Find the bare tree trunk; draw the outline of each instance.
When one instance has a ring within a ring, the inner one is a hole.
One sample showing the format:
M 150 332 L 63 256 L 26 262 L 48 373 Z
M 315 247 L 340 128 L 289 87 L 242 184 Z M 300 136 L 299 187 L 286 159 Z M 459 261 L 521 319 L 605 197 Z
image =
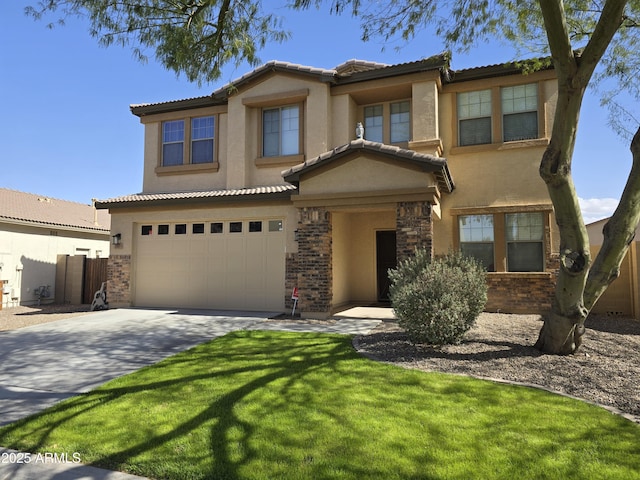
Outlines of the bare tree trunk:
M 579 348 L 584 330 L 584 321 L 588 313 L 583 302 L 583 293 L 591 260 L 588 236 L 582 217 L 577 194 L 571 175 L 571 164 L 584 88 L 576 87 L 576 73 L 566 76 L 564 82 L 559 82 L 558 101 L 551 140 L 543 156 L 540 167 L 540 174 L 546 183 L 553 204 L 560 235 L 560 264 L 555 293 L 550 314 L 546 318 L 535 347 L 546 353 L 561 354 L 570 354 Z
M 546 318 L 535 347 L 546 353 L 567 354 L 575 352 L 581 345 L 584 332 L 584 322 L 589 312 L 584 301 L 584 294 L 591 263 L 589 240 L 571 175 L 571 164 L 582 99 L 595 69 L 622 22 L 626 0 L 606 0 L 602 8 L 601 15 L 582 54 L 573 51 L 569 34 L 562 0 L 539 0 L 551 53 L 558 79 L 558 97 L 550 143 L 543 156 L 540 167 L 540 174 L 547 186 L 554 209 L 560 235 L 560 267 L 551 312 Z
M 591 260 L 588 235 L 582 218 L 574 185 L 568 172 L 561 173 L 549 171 L 543 158 L 541 172 L 546 181 L 555 209 L 555 213 L 560 233 L 560 264 L 555 293 L 550 313 L 546 318 L 535 347 L 546 353 L 561 354 L 569 354 L 574 352 L 580 347 L 584 330 L 584 323 L 589 311 L 584 307 L 583 294 Z
M 635 235 L 635 231 L 640 220 L 640 127 L 636 133 L 631 144 L 631 150 L 633 157 L 633 165 L 619 205 L 614 214 L 603 229 L 604 239 L 603 246 L 590 269 L 588 263 L 588 255 L 584 255 L 584 259 L 563 243 L 561 250 L 561 263 L 556 292 L 550 315 L 546 318 L 535 347 L 547 353 L 564 354 L 573 353 L 580 347 L 585 330 L 584 321 L 598 299 L 606 289 L 618 276 L 621 263 Z M 586 282 L 581 286 L 587 273 Z M 574 263 L 579 259 L 579 264 Z

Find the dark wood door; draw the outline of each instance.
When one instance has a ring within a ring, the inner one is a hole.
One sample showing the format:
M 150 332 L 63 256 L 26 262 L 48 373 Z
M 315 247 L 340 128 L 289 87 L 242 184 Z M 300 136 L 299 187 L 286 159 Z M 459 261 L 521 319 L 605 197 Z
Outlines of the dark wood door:
M 397 264 L 396 249 L 396 231 L 376 231 L 377 280 L 378 301 L 389 302 L 389 289 L 390 283 L 387 270 L 396 268 Z

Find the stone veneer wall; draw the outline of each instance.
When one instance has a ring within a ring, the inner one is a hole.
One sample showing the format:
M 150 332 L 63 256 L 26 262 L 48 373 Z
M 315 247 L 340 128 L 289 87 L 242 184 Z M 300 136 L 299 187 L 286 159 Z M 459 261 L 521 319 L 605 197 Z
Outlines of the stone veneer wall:
M 107 301 L 113 305 L 122 305 L 131 306 L 131 290 L 130 286 L 131 274 L 131 255 L 110 255 L 107 270 Z
M 559 261 L 557 255 L 547 257 L 547 271 L 538 273 L 487 273 L 488 299 L 485 310 L 494 312 L 513 313 L 543 314 L 550 310 L 555 288 L 559 266 Z
M 291 260 L 286 263 L 289 268 L 297 267 L 297 276 L 288 272 L 286 276 L 288 281 L 297 277 L 297 285 L 299 289 L 299 311 L 324 316 L 330 313 L 332 301 L 332 235 L 331 214 L 324 207 L 309 207 L 298 209 L 298 229 L 297 233 L 298 243 L 297 261 Z
M 398 263 L 413 255 L 417 248 L 425 248 L 433 255 L 432 228 L 431 205 L 429 202 L 399 202 L 396 207 L 396 245 L 397 259 Z
M 298 253 L 286 253 L 285 262 L 285 308 L 288 312 L 292 310 L 294 302 L 292 299 L 292 294 L 294 287 L 299 287 L 298 282 Z M 298 307 L 296 307 L 296 313 L 298 313 Z

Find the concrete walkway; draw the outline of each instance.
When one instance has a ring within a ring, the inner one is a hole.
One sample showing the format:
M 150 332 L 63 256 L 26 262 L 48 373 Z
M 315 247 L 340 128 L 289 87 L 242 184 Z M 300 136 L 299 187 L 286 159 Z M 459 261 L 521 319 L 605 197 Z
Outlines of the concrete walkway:
M 0 332 L 0 425 L 4 425 L 38 412 L 62 400 L 89 391 L 110 380 L 155 363 L 167 357 L 232 331 L 244 329 L 355 334 L 365 334 L 390 315 L 389 309 L 362 309 L 349 310 L 338 315 L 335 322 L 309 322 L 269 321 L 270 312 L 241 312 L 184 310 L 115 309 L 7 332 Z M 130 479 L 138 477 L 81 465 L 73 462 L 71 451 L 68 463 L 59 463 L 60 459 L 31 456 L 19 458 L 20 453 L 0 448 L 0 480 Z

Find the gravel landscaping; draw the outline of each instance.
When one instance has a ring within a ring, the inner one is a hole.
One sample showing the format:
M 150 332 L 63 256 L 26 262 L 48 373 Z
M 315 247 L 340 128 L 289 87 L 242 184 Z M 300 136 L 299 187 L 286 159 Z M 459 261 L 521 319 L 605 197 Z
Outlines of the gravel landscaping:
M 364 354 L 376 359 L 409 368 L 458 374 L 536 386 L 592 402 L 610 409 L 640 424 L 640 321 L 621 318 L 597 316 L 589 317 L 586 323 L 587 330 L 581 348 L 576 354 L 568 356 L 543 355 L 533 347 L 543 322 L 539 315 L 523 315 L 483 313 L 460 345 L 438 347 L 411 344 L 397 322 L 384 322 L 368 335 L 358 337 L 355 342 L 357 348 Z
M 57 305 L 49 304 L 40 306 L 20 306 L 8 308 L 4 308 L 0 310 L 0 331 L 7 331 L 39 324 L 56 321 L 75 316 L 86 315 L 94 313 L 89 311 L 91 305 Z

